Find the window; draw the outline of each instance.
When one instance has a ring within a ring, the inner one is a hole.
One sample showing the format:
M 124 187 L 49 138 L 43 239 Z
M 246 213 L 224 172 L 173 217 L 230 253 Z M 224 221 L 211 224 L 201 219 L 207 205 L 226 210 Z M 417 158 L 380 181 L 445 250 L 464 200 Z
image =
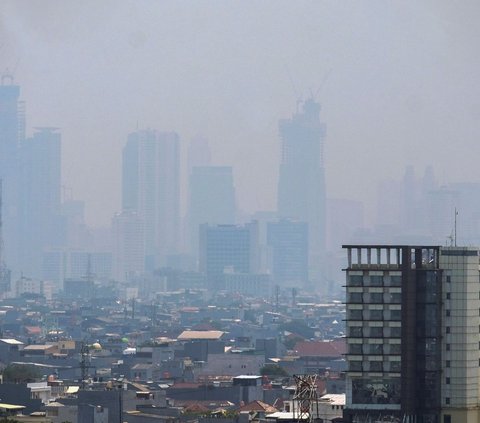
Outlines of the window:
M 401 286 L 401 276 L 391 276 L 391 281 L 390 285 L 392 286 L 399 287 Z
M 352 371 L 362 371 L 362 362 L 360 361 L 350 361 L 349 364 L 349 370 Z
M 401 319 L 401 310 L 390 310 L 390 320 L 395 321 L 400 321 Z
M 390 337 L 399 338 L 401 337 L 401 327 L 391 327 L 390 330 Z
M 451 416 L 449 415 L 444 415 L 443 423 L 449 423 L 453 422 L 451 420 Z M 446 397 L 445 402 L 447 405 L 450 404 L 450 400 L 451 399 L 447 398 Z
M 446 344 L 446 351 L 450 351 L 450 344 Z
M 375 372 L 381 372 L 383 369 L 383 362 L 381 361 L 372 361 L 368 364 L 370 364 L 370 371 Z
M 383 327 L 370 327 L 370 337 L 379 338 L 379 337 L 383 337 Z
M 350 275 L 349 280 L 349 286 L 354 286 L 359 287 L 363 285 L 363 276 L 359 275 Z
M 389 298 L 389 303 L 398 304 L 402 303 L 401 302 L 401 293 L 390 293 Z
M 351 303 L 357 303 L 361 304 L 363 301 L 362 293 L 358 293 L 357 292 L 353 293 L 349 293 L 348 296 L 348 302 Z
M 379 304 L 383 303 L 383 293 L 371 293 L 370 296 L 370 302 L 375 304 Z
M 370 354 L 379 355 L 383 354 L 383 344 L 369 344 L 367 350 L 369 355 Z
M 445 382 L 446 384 L 450 384 L 450 377 L 446 377 Z
M 401 354 L 401 344 L 390 344 L 390 354 Z
M 348 350 L 349 354 L 362 354 L 362 344 L 349 344 L 348 346 Z
M 447 360 L 446 363 L 446 368 L 450 368 L 451 363 L 450 360 Z
M 401 362 L 399 361 L 392 361 L 394 362 L 390 362 L 390 371 L 393 372 L 400 372 L 401 370 Z
M 450 334 L 450 328 L 448 325 L 446 328 L 446 333 L 449 334 Z
M 350 333 L 349 337 L 362 337 L 362 327 L 350 327 L 349 329 Z
M 370 320 L 378 321 L 383 319 L 383 310 L 370 310 Z
M 383 276 L 370 276 L 370 286 L 374 286 L 378 287 L 383 286 Z
M 449 300 L 451 299 L 451 293 L 446 293 L 446 299 Z
M 446 316 L 449 317 L 450 317 L 450 310 L 447 309 L 446 312 Z
M 447 283 L 451 283 L 451 276 L 449 275 L 446 276 L 446 281 Z
M 362 311 L 361 309 L 359 310 L 349 310 L 349 320 L 362 320 Z

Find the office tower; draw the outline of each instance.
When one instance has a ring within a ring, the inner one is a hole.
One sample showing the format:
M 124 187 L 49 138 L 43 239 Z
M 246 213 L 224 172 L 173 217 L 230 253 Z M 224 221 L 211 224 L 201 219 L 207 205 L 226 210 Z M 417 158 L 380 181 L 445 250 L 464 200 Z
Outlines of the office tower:
M 344 416 L 345 422 L 387 421 L 449 423 L 476 422 L 480 419 L 479 372 L 480 311 L 479 249 L 469 247 L 349 245 L 344 247 L 347 251 L 348 265 L 346 270 L 347 290 L 347 356 L 348 368 L 346 385 L 347 401 Z
M 277 222 L 269 222 L 267 228 L 267 242 L 271 250 L 272 258 L 272 267 L 271 269 L 274 283 L 281 286 L 304 286 L 308 281 L 308 225 L 304 222 L 300 222 L 284 219 Z
M 151 130 L 139 130 L 129 135 L 127 143 L 123 151 L 123 157 L 122 202 L 124 211 L 135 211 L 144 221 L 145 227 L 146 257 L 147 269 L 151 270 L 165 263 L 167 255 L 178 252 L 180 207 L 179 178 L 179 136 L 173 132 L 158 132 Z
M 3 74 L 0 80 L 0 178 L 3 182 L 3 234 L 5 241 L 4 260 L 16 268 L 16 250 L 17 232 L 16 227 L 18 180 L 18 147 L 20 142 L 24 139 L 25 131 L 25 118 L 24 103 L 19 101 L 20 91 L 20 87 L 14 84 L 13 77 L 7 74 Z
M 19 151 L 19 169 L 20 173 L 19 182 L 18 222 L 19 226 L 18 258 L 19 268 L 26 276 L 37 278 L 41 277 L 42 259 L 42 250 L 63 246 L 65 239 L 65 230 L 60 214 L 61 176 L 61 137 L 56 128 L 38 128 L 33 136 L 21 143 Z
M 244 274 L 257 273 L 258 267 L 258 229 L 256 221 L 242 226 L 236 225 L 214 225 L 202 224 L 200 227 L 200 271 L 206 274 L 209 287 L 213 289 L 224 289 L 224 275 L 226 272 L 231 273 L 240 273 Z
M 190 176 L 190 190 L 188 215 L 190 243 L 190 249 L 194 255 L 198 254 L 198 246 L 199 228 L 201 224 L 234 224 L 235 220 L 235 193 L 232 168 L 224 166 L 199 166 L 193 167 Z
M 325 213 L 326 203 L 325 173 L 323 161 L 323 148 L 326 131 L 325 126 L 320 120 L 320 105 L 312 99 L 308 99 L 303 104 L 302 110 L 296 113 L 289 119 L 281 120 L 279 126 L 282 143 L 282 157 L 280 167 L 278 190 L 278 212 L 280 218 L 291 218 L 308 223 L 310 262 L 315 278 L 318 279 L 320 268 L 315 268 L 322 260 L 325 248 Z
M 144 220 L 137 212 L 131 211 L 124 211 L 115 215 L 112 220 L 113 252 L 113 275 L 115 280 L 122 282 L 130 280 L 134 276 L 145 273 L 145 231 Z
M 260 273 L 271 273 L 273 264 L 272 249 L 268 244 L 268 224 L 272 222 L 277 222 L 277 211 L 257 211 L 251 215 L 250 221 L 256 221 L 258 226 L 258 240 L 259 262 L 259 269 Z

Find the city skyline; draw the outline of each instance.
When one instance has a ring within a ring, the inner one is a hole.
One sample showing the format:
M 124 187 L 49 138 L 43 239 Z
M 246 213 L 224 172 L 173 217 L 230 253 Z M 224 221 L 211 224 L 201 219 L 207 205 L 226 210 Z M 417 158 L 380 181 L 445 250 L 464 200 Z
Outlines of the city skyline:
M 368 223 L 373 219 L 376 173 L 398 179 L 407 163 L 419 167 L 434 164 L 441 181 L 479 180 L 474 158 L 477 146 L 478 89 L 474 77 L 479 64 L 469 47 L 480 34 L 470 18 L 477 10 L 473 3 L 466 3 L 460 8 L 452 8 L 445 2 L 407 3 L 402 6 L 361 2 L 350 5 L 264 2 L 262 6 L 234 3 L 229 7 L 212 3 L 201 7 L 188 2 L 183 5 L 121 2 L 114 10 L 109 0 L 93 10 L 93 2 L 81 7 L 50 0 L 45 8 L 26 3 L 5 1 L 1 13 L 2 69 L 10 68 L 22 89 L 21 99 L 27 102 L 27 128 L 48 124 L 62 128 L 64 184 L 86 203 L 86 220 L 91 226 L 107 225 L 120 204 L 119 159 L 125 135 L 137 127 L 179 132 L 183 159 L 189 141 L 200 133 L 211 141 L 212 164 L 233 166 L 239 205 L 247 212 L 275 209 L 279 151 L 277 121 L 294 113 L 296 99 L 309 97 L 311 91 L 321 104 L 324 121 L 328 123 L 330 141 L 326 149 L 326 178 L 331 196 L 338 198 L 367 199 L 365 214 Z M 284 35 L 284 27 L 303 28 Z M 239 15 L 249 25 L 238 25 Z M 35 23 L 39 19 L 45 23 L 42 30 Z M 186 209 L 186 194 L 182 199 L 182 211 Z M 343 163 L 349 163 L 350 172 L 345 172 Z M 357 176 L 352 185 L 350 171 Z M 182 187 L 188 182 L 184 174 Z

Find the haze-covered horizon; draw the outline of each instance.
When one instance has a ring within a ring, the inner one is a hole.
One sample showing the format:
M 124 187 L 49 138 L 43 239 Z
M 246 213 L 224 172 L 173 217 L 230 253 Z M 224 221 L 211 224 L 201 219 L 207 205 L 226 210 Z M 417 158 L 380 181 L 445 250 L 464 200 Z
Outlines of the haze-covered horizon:
M 322 106 L 321 119 L 327 126 L 325 161 L 328 196 L 364 200 L 371 209 L 378 180 L 389 178 L 400 179 L 407 164 L 414 164 L 420 174 L 426 165 L 433 165 L 440 182 L 480 181 L 477 162 L 480 107 L 478 78 L 480 59 L 475 50 L 480 37 L 480 30 L 476 22 L 480 6 L 471 0 L 454 5 L 447 1 L 407 2 L 362 1 L 358 2 L 219 2 L 87 1 L 81 2 L 4 0 L 0 8 L 0 69 L 10 68 L 27 104 L 27 133 L 39 126 L 61 127 L 63 184 L 72 190 L 74 199 L 85 200 L 87 222 L 95 226 L 108 225 L 114 212 L 120 210 L 121 152 L 129 133 L 139 127 L 179 133 L 185 162 L 188 144 L 197 134 L 209 139 L 213 165 L 233 165 L 238 206 L 246 212 L 275 209 L 280 147 L 278 120 L 292 116 L 298 99 L 314 94 Z

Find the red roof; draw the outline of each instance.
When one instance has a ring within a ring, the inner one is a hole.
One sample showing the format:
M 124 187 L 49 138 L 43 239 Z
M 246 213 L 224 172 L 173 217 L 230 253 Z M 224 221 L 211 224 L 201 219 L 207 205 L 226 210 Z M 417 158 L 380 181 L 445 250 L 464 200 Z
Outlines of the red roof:
M 305 341 L 297 342 L 294 348 L 296 354 L 302 357 L 336 357 L 340 358 L 345 353 L 346 347 L 345 340 L 337 340 L 335 341 Z
M 27 334 L 38 335 L 40 335 L 42 332 L 41 328 L 38 326 L 25 326 L 25 331 L 26 329 Z
M 268 404 L 258 400 L 249 403 L 240 407 L 238 411 L 241 412 L 245 412 L 256 411 L 268 413 L 274 413 L 278 411 L 276 408 Z
M 338 339 L 331 341 L 334 346 L 341 354 L 345 354 L 347 353 L 346 340 L 345 338 L 340 338 L 342 339 Z

